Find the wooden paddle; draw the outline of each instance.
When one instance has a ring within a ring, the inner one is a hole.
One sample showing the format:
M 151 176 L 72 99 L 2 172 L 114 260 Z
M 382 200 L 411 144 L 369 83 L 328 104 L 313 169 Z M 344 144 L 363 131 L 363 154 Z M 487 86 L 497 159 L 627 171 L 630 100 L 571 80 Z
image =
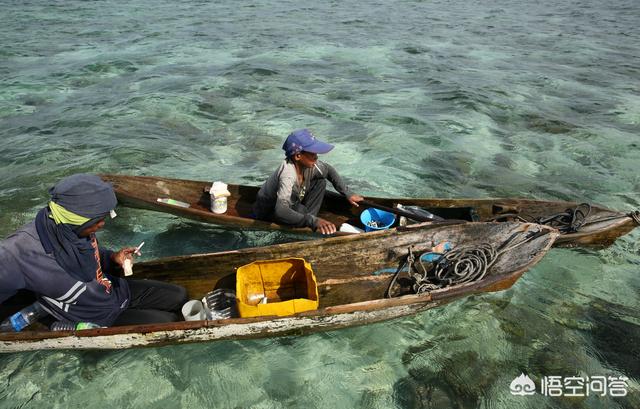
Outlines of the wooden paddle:
M 406 217 L 413 220 L 420 222 L 433 222 L 439 220 L 435 219 L 424 217 L 405 211 L 401 209 L 388 207 L 365 199 L 359 202 L 359 204 L 375 208 L 389 212 L 397 215 Z

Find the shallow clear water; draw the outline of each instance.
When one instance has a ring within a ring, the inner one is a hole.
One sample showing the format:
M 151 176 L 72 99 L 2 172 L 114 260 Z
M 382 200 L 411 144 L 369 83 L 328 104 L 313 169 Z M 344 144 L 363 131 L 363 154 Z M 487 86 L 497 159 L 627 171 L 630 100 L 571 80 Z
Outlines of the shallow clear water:
M 46 201 L 46 189 L 66 174 L 83 171 L 159 175 L 259 185 L 282 159 L 281 143 L 290 130 L 307 126 L 337 148 L 325 156 L 360 194 L 381 196 L 517 197 L 588 201 L 625 211 L 640 208 L 640 45 L 640 5 L 635 0 L 591 1 L 408 1 L 334 1 L 313 5 L 295 1 L 231 2 L 141 0 L 85 2 L 0 1 L 0 237 L 4 237 L 29 220 Z M 606 250 L 554 250 L 509 291 L 473 297 L 412 317 L 365 327 L 303 337 L 189 345 L 113 352 L 42 352 L 0 355 L 0 408 L 134 407 L 509 408 L 640 408 L 640 248 L 637 230 Z M 102 242 L 115 247 L 146 241 L 144 259 L 266 244 L 293 239 L 278 233 L 240 233 L 140 210 L 120 209 L 119 216 L 101 235 Z M 544 376 L 627 376 L 628 396 L 576 398 L 510 395 L 509 383 L 523 371 L 537 381 Z

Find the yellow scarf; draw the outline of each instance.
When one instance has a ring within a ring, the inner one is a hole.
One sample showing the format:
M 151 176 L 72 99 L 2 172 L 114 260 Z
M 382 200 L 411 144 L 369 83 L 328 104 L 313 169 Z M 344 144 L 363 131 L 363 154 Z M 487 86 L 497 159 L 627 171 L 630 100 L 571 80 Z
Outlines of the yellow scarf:
M 62 223 L 78 226 L 82 225 L 87 222 L 91 219 L 78 215 L 68 210 L 52 201 L 50 201 L 49 206 L 51 213 L 50 217 L 54 220 L 57 225 Z

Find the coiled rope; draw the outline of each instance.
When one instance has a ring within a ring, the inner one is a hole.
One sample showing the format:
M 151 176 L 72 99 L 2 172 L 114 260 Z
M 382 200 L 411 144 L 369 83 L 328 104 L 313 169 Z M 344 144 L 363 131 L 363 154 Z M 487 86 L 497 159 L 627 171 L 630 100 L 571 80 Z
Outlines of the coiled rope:
M 464 247 L 452 250 L 442 255 L 431 269 L 428 269 L 424 266 L 422 256 L 417 261 L 416 272 L 411 275 L 415 282 L 412 289 L 417 294 L 453 285 L 462 284 L 482 279 L 486 274 L 489 268 L 496 259 L 497 253 L 494 247 L 490 244 L 485 243 L 475 247 Z
M 623 219 L 629 216 L 636 224 L 640 225 L 640 211 L 637 210 L 626 214 L 620 214 L 587 220 L 591 212 L 592 208 L 590 204 L 586 203 L 582 203 L 574 209 L 567 209 L 565 212 L 546 217 L 541 217 L 535 218 L 528 215 L 521 215 L 513 213 L 508 213 L 502 214 L 491 219 L 488 221 L 500 221 L 510 219 L 523 222 L 542 224 L 557 228 L 562 234 L 573 233 L 588 225 Z
M 567 209 L 565 212 L 556 214 L 548 217 L 540 217 L 535 220 L 536 223 L 550 226 L 556 228 L 562 233 L 570 233 L 577 232 L 585 223 L 590 213 L 592 208 L 589 203 L 581 203 L 574 209 Z
M 418 258 L 417 262 L 410 247 L 403 263 L 396 272 L 386 291 L 386 297 L 390 299 L 392 289 L 395 285 L 400 274 L 408 264 L 408 275 L 412 283 L 412 290 L 415 294 L 419 294 L 455 285 L 465 284 L 483 279 L 499 257 L 506 252 L 510 251 L 547 233 L 543 229 L 527 235 L 520 241 L 512 243 L 516 237 L 521 236 L 520 232 L 516 232 L 497 248 L 487 242 L 474 247 L 467 246 L 452 250 L 443 254 L 435 263 L 425 266 L 423 258 L 427 253 Z

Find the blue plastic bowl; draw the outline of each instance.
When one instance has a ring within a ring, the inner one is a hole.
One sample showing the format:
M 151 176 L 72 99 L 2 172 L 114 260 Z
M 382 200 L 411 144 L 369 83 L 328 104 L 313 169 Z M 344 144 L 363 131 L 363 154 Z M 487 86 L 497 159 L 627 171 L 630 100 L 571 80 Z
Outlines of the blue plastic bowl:
M 394 223 L 396 219 L 395 214 L 378 209 L 374 208 L 367 208 L 361 213 L 360 218 L 361 221 L 364 226 L 366 231 L 384 230 L 390 228 Z M 370 226 L 367 224 L 371 221 L 374 221 L 378 223 L 379 227 Z

